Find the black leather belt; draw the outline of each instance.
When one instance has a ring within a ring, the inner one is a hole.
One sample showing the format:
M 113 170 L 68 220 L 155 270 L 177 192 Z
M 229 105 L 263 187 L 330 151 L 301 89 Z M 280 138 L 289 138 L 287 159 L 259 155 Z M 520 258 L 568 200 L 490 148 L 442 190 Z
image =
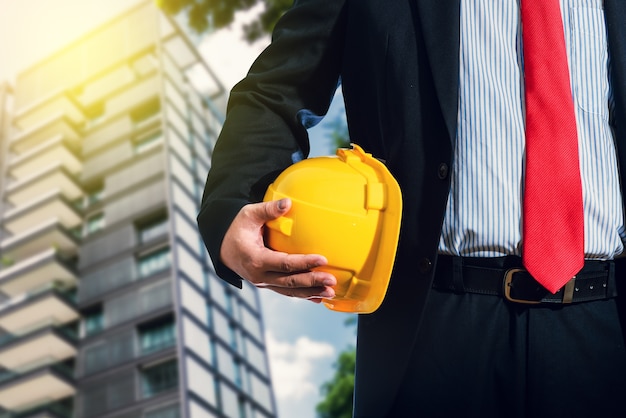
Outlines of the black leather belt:
M 433 288 L 461 293 L 474 293 L 501 296 L 512 302 L 528 304 L 564 304 L 606 299 L 616 297 L 617 293 L 615 282 L 615 267 L 613 261 L 587 260 L 582 270 L 575 276 L 560 290 L 556 294 L 552 294 L 540 285 L 522 266 L 521 257 L 512 256 L 491 258 L 459 257 L 440 255 L 437 262 Z

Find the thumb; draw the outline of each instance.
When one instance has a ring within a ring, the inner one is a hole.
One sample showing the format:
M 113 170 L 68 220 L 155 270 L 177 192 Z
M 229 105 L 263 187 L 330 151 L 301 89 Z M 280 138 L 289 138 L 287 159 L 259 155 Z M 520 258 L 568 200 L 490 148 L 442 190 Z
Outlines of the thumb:
M 288 198 L 284 198 L 279 200 L 273 201 L 263 202 L 259 205 L 255 214 L 258 220 L 262 223 L 278 218 L 288 212 L 291 207 L 291 200 Z

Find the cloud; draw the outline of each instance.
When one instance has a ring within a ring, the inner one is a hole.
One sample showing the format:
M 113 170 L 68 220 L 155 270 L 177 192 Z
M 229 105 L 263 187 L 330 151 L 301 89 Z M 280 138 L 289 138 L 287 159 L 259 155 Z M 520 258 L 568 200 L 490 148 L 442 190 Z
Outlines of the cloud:
M 317 396 L 319 392 L 319 387 L 316 383 L 315 373 L 318 368 L 316 362 L 321 361 L 328 364 L 328 359 L 335 358 L 335 349 L 331 344 L 312 340 L 306 336 L 301 336 L 293 343 L 285 341 L 278 341 L 270 331 L 266 333 L 266 343 L 270 360 L 273 384 L 276 397 L 279 403 L 285 398 L 295 402 L 311 395 Z
M 355 344 L 354 328 L 344 326 L 345 314 L 331 311 L 320 305 L 295 298 L 288 298 L 268 290 L 260 290 L 260 295 L 266 332 L 266 343 L 278 413 L 279 418 L 316 418 L 315 408 L 321 399 L 320 386 L 334 376 L 334 364 L 337 358 L 337 353 L 347 346 Z

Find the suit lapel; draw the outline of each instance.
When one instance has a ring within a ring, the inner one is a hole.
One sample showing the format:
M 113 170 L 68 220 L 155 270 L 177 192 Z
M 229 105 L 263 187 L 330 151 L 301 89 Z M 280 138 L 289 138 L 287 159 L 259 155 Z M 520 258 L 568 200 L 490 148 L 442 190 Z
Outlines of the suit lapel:
M 456 135 L 458 110 L 459 51 L 460 23 L 460 0 L 411 0 L 416 1 L 419 21 L 417 26 L 423 28 L 423 34 L 431 68 L 436 69 L 433 75 L 437 97 L 438 97 L 450 139 L 454 141 Z

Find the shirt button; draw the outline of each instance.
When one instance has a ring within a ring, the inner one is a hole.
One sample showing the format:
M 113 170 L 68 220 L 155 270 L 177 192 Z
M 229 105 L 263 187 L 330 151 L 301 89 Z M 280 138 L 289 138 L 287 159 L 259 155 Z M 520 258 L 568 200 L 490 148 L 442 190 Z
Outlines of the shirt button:
M 432 266 L 432 263 L 428 258 L 424 257 L 418 261 L 418 269 L 421 274 L 427 274 L 430 270 Z
M 449 171 L 448 165 L 445 163 L 441 163 L 438 168 L 438 175 L 439 179 L 443 179 L 442 180 L 447 178 Z

